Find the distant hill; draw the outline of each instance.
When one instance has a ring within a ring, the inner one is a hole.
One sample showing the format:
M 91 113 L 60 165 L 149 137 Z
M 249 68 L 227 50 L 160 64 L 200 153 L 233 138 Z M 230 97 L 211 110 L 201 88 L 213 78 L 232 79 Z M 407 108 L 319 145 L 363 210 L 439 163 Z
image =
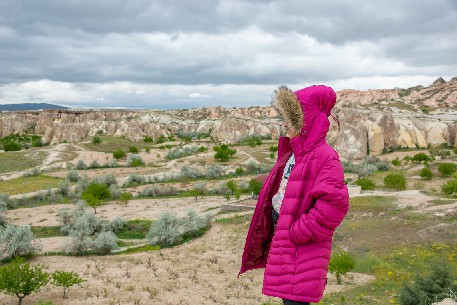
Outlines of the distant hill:
M 43 109 L 44 110 L 48 110 L 53 109 L 51 110 L 60 109 L 68 109 L 68 107 L 61 106 L 45 103 L 23 103 L 19 104 L 0 104 L 0 111 L 18 111 L 35 110 L 39 110 Z

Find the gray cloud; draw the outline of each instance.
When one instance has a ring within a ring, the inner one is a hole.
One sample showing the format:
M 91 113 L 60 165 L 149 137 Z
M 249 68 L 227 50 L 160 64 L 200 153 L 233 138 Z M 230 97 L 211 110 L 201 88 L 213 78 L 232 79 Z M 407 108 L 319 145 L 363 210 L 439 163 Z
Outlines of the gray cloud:
M 0 63 L 2 70 L 0 77 L 0 103 L 14 100 L 22 95 L 12 97 L 10 89 L 23 90 L 25 100 L 38 93 L 21 84 L 40 84 L 41 79 L 53 84 L 67 84 L 80 94 L 79 99 L 92 103 L 103 95 L 105 102 L 120 104 L 129 99 L 129 90 L 114 95 L 94 89 L 107 84 L 126 83 L 154 88 L 160 86 L 182 85 L 186 94 L 178 98 L 166 90 L 162 96 L 147 95 L 141 103 L 158 103 L 156 99 L 165 100 L 169 98 L 180 103 L 188 102 L 188 95 L 196 92 L 194 102 L 209 93 L 191 89 L 211 85 L 237 85 L 236 95 L 222 97 L 219 103 L 232 103 L 244 93 L 244 85 L 251 85 L 268 90 L 279 84 L 302 84 L 320 82 L 339 84 L 351 84 L 351 79 L 361 79 L 363 84 L 371 85 L 381 76 L 387 86 L 396 77 L 427 80 L 441 76 L 452 76 L 457 69 L 456 53 L 457 7 L 455 0 L 438 0 L 431 2 L 419 2 L 410 0 L 377 2 L 363 1 L 280 1 L 200 0 L 196 1 L 144 0 L 129 1 L 115 0 L 81 1 L 42 0 L 2 0 L 0 4 Z M 58 94 L 53 94 L 72 103 L 78 101 Z M 250 101 L 265 97 L 258 92 Z M 59 90 L 54 86 L 49 86 L 48 90 Z

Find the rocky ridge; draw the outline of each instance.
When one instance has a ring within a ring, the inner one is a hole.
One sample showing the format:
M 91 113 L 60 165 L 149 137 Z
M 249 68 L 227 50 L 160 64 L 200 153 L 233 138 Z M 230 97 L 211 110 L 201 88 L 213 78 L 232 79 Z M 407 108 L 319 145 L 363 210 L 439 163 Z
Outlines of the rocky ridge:
M 368 154 L 377 155 L 388 149 L 403 147 L 415 148 L 444 143 L 455 146 L 457 131 L 457 76 L 447 82 L 440 78 L 428 87 L 418 86 L 406 89 L 390 89 L 361 91 L 353 90 L 344 90 L 337 92 L 338 100 L 335 111 L 341 122 L 340 131 L 333 121 L 328 138 L 329 142 L 339 151 L 342 159 L 361 159 Z M 0 112 L 0 138 L 15 133 L 29 132 L 43 135 L 43 140 L 52 144 L 64 142 L 77 142 L 100 133 L 116 136 L 123 136 L 132 140 L 142 140 L 145 135 L 155 138 L 179 132 L 199 132 L 210 133 L 214 139 L 232 144 L 247 136 L 256 135 L 268 137 L 275 139 L 279 136 L 279 126 L 278 113 L 270 106 L 259 106 L 226 108 L 221 106 L 188 109 L 164 110 L 56 110 Z

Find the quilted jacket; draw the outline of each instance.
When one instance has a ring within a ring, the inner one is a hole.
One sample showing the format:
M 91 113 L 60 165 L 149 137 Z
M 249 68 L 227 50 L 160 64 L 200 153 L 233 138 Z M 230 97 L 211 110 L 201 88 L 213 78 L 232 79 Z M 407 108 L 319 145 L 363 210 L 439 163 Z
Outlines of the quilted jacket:
M 303 302 L 320 302 L 327 282 L 327 275 L 334 230 L 341 224 L 349 208 L 349 197 L 347 188 L 344 182 L 344 175 L 338 153 L 325 141 L 330 123 L 328 118 L 336 101 L 336 94 L 332 88 L 322 85 L 315 85 L 294 92 L 303 113 L 303 125 L 298 136 L 292 138 L 281 136 L 278 142 L 278 154 L 276 162 L 265 181 L 260 193 L 247 235 L 238 277 L 244 272 L 257 268 L 265 268 L 262 294 Z M 286 162 L 293 151 L 296 162 L 289 177 L 280 211 L 280 215 L 275 230 L 273 230 L 272 216 L 272 197 L 278 189 Z

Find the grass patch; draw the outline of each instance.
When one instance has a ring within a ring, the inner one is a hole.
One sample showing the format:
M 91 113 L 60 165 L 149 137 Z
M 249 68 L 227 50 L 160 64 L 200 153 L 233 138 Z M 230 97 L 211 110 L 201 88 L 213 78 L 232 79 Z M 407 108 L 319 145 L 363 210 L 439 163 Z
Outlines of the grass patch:
M 136 219 L 132 220 L 129 220 L 124 228 L 120 231 L 116 233 L 117 237 L 123 239 L 144 239 L 151 226 L 152 222 L 152 220 L 147 220 Z
M 432 205 L 442 205 L 451 204 L 456 202 L 456 200 L 452 199 L 434 199 L 427 202 L 434 204 Z
M 379 213 L 380 212 L 385 212 L 393 210 L 397 207 L 394 203 L 396 201 L 396 197 L 392 196 L 362 196 L 358 197 L 354 197 L 350 198 L 350 210 L 354 212 L 360 212 L 371 211 Z
M 0 182 L 0 193 L 4 193 L 9 195 L 13 195 L 32 192 L 36 191 L 50 188 L 57 187 L 60 182 L 64 180 L 60 178 L 43 175 L 27 177 L 21 177 L 13 179 Z
M 0 174 L 8 172 L 25 170 L 36 166 L 40 165 L 42 161 L 46 158 L 47 153 L 43 152 L 36 152 L 34 157 L 30 156 L 32 151 L 28 150 L 29 151 L 9 152 L 4 152 L 0 153 Z
M 64 236 L 64 235 L 60 230 L 60 226 L 31 226 L 31 229 L 34 234 L 35 238 L 47 238 L 51 237 Z
M 406 245 L 398 247 L 394 247 L 384 255 L 381 256 L 367 255 L 363 257 L 356 257 L 356 271 L 361 272 L 365 271 L 376 276 L 375 281 L 368 284 L 344 291 L 344 294 L 338 293 L 331 293 L 327 295 L 321 300 L 320 304 L 330 305 L 331 304 L 348 304 L 361 305 L 374 304 L 378 305 L 385 304 L 399 304 L 398 296 L 404 280 L 410 282 L 415 278 L 416 274 L 424 274 L 430 271 L 433 262 L 439 261 L 444 262 L 449 264 L 454 273 L 457 268 L 457 244 L 454 240 L 452 243 L 438 243 L 434 242 L 416 245 Z
M 251 214 L 248 214 L 244 215 L 239 215 L 231 217 L 215 219 L 214 222 L 222 224 L 243 224 L 247 222 L 250 222 L 252 218 L 252 216 Z
M 149 245 L 145 245 L 137 247 L 130 248 L 124 251 L 119 252 L 115 253 L 116 255 L 125 254 L 131 254 L 143 252 L 154 251 L 159 250 L 162 248 L 158 245 L 153 245 L 147 244 Z

